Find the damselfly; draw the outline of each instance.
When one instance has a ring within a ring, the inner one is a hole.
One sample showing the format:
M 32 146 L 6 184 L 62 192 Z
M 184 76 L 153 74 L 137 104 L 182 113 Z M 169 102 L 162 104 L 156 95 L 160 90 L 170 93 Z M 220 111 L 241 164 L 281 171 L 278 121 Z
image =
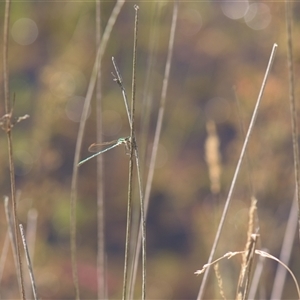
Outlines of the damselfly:
M 95 143 L 91 144 L 89 148 L 87 149 L 91 152 L 98 152 L 93 155 L 79 162 L 78 165 L 79 166 L 98 155 L 110 150 L 122 144 L 124 144 L 127 150 L 129 149 L 129 147 L 130 137 L 126 137 L 124 138 L 120 138 L 117 140 L 106 142 L 99 144 Z M 108 147 L 104 149 L 102 147 L 106 145 L 113 145 L 109 147 Z M 103 149 L 103 150 L 99 151 L 99 149 Z

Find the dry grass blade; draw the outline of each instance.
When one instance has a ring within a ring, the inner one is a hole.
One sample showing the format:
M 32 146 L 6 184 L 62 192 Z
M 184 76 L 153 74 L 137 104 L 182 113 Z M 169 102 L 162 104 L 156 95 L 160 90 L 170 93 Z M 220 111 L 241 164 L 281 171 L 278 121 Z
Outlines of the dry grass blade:
M 293 55 L 292 32 L 292 9 L 291 7 L 292 3 L 287 0 L 285 1 L 286 7 L 285 5 L 286 13 L 286 20 L 287 42 L 287 51 L 288 55 L 287 59 L 288 63 L 289 81 L 289 95 L 291 116 L 292 134 L 293 146 L 294 162 L 294 166 L 296 189 L 296 194 L 298 206 L 298 212 L 299 234 L 300 238 L 300 185 L 299 162 L 299 158 L 298 135 L 297 112 L 295 97 L 295 91 L 294 72 Z
M 24 231 L 22 224 L 19 224 L 20 231 L 22 239 L 27 264 L 30 277 L 33 294 L 35 300 L 37 300 L 37 293 L 35 281 L 33 271 L 32 265 L 31 261 L 27 244 L 25 236 Z
M 34 252 L 36 238 L 37 220 L 38 213 L 36 209 L 33 208 L 28 211 L 27 218 L 26 235 L 26 239 L 28 247 L 28 250 L 30 254 L 31 260 L 32 263 L 33 261 L 35 250 Z M 25 280 L 25 293 L 28 298 L 32 298 L 32 283 L 28 281 L 30 280 Z
M 226 299 L 223 287 L 223 282 L 219 268 L 219 264 L 217 262 L 214 266 L 214 269 L 217 280 L 220 293 L 220 294 L 222 298 L 222 299 L 226 300 Z
M 296 287 L 298 296 L 298 299 L 300 299 L 300 289 L 297 280 L 295 276 L 289 267 L 282 262 L 278 259 L 270 254 L 264 251 L 260 250 L 255 250 L 255 253 L 258 255 L 262 256 L 266 258 L 270 258 L 270 259 L 274 260 L 280 264 L 285 268 L 286 268 L 288 272 L 289 272 L 292 277 Z
M 9 198 L 7 197 L 5 197 L 4 202 L 4 204 L 6 219 L 8 227 L 8 232 L 9 238 L 11 242 L 12 251 L 15 265 L 17 271 L 17 275 L 19 286 L 21 285 L 20 280 L 19 274 L 19 270 L 17 266 L 18 266 L 17 249 L 15 236 L 13 220 L 9 207 Z
M 210 189 L 212 194 L 214 195 L 218 195 L 220 191 L 220 187 L 221 165 L 221 159 L 219 149 L 219 139 L 216 131 L 216 127 L 215 123 L 211 120 L 206 123 L 206 127 L 208 136 L 205 143 L 205 158 L 208 166 L 210 182 Z
M 107 299 L 106 282 L 105 255 L 105 223 L 104 200 L 104 167 L 103 156 L 99 155 L 97 158 L 97 279 L 98 299 Z M 97 143 L 102 143 L 102 88 L 101 84 L 102 70 L 101 66 L 102 64 L 100 59 L 99 64 L 98 75 L 96 85 L 96 101 L 97 123 Z M 96 0 L 96 46 L 99 47 L 101 43 L 101 7 L 100 0 Z
M 174 44 L 176 28 L 178 12 L 178 4 L 176 1 L 174 4 L 173 11 L 171 28 L 169 41 L 167 58 L 164 77 L 159 111 L 154 140 L 150 161 L 144 199 L 144 208 L 145 220 L 146 222 L 147 213 L 149 204 L 150 194 L 154 173 L 156 159 L 159 141 L 160 139 L 161 131 L 165 108 L 167 91 L 169 80 L 171 64 Z M 138 266 L 138 262 L 140 254 L 142 242 L 142 229 L 141 229 L 144 225 L 143 224 L 139 230 L 137 242 L 135 251 L 134 255 L 132 277 L 131 289 L 130 294 L 130 298 L 134 297 L 133 296 L 133 288 L 135 283 L 137 270 Z
M 141 299 L 145 300 L 146 294 L 146 246 L 145 248 L 146 236 L 144 214 L 144 207 L 143 196 L 141 193 L 141 180 L 139 172 L 138 155 L 136 140 L 135 127 L 135 105 L 136 83 L 136 65 L 137 47 L 138 27 L 139 7 L 134 4 L 135 14 L 134 39 L 133 54 L 132 88 L 131 111 L 129 116 L 130 130 L 130 139 L 131 143 L 130 148 L 129 173 L 128 195 L 127 212 L 126 240 L 125 249 L 124 279 L 123 284 L 123 298 L 121 299 L 126 299 L 127 294 L 128 278 L 129 245 L 130 243 L 131 219 L 132 194 L 133 180 L 133 172 L 134 152 L 136 155 L 137 166 L 138 172 L 138 177 L 140 188 L 140 195 L 141 217 L 143 240 L 142 267 L 142 295 Z
M 9 246 L 9 234 L 7 230 L 7 233 L 6 233 L 3 246 L 0 259 L 0 286 L 1 284 L 2 278 L 5 264 L 7 257 Z M 1 300 L 1 296 L 0 294 L 0 298 Z
M 288 222 L 286 228 L 284 237 L 280 254 L 279 258 L 284 264 L 288 265 L 290 260 L 292 250 L 295 239 L 295 235 L 297 230 L 298 210 L 297 209 L 298 205 L 297 200 L 295 195 L 290 211 Z M 287 271 L 282 265 L 278 265 L 274 281 L 271 295 L 271 299 L 281 299 L 282 292 L 283 292 L 286 275 Z
M 72 271 L 74 286 L 75 286 L 76 300 L 80 299 L 79 285 L 78 280 L 78 275 L 76 259 L 77 256 L 76 251 L 76 212 L 77 192 L 78 170 L 78 161 L 79 163 L 81 149 L 84 131 L 90 105 L 91 100 L 94 90 L 96 84 L 97 76 L 99 69 L 99 64 L 103 56 L 105 50 L 113 27 L 122 7 L 124 3 L 124 0 L 118 0 L 115 5 L 104 32 L 103 37 L 99 46 L 96 57 L 86 96 L 80 122 L 78 134 L 77 138 L 74 158 L 72 178 L 71 187 L 71 195 L 70 200 L 71 204 L 70 219 L 71 226 L 70 235 L 71 258 L 72 262 Z
M 16 264 L 20 293 L 22 299 L 25 299 L 24 281 L 22 271 L 22 266 L 20 250 L 20 241 L 18 229 L 17 207 L 16 198 L 15 175 L 13 156 L 12 133 L 13 122 L 12 121 L 12 110 L 10 107 L 9 82 L 8 52 L 9 25 L 10 17 L 10 8 L 11 2 L 10 0 L 6 0 L 4 21 L 3 50 L 3 67 L 4 89 L 5 112 L 7 116 L 8 116 L 5 130 L 7 135 L 10 177 L 11 193 L 12 211 L 14 231 L 14 235 L 16 250 Z
M 252 196 L 251 203 L 249 214 L 249 220 L 248 225 L 247 240 L 245 250 L 245 254 L 244 252 L 242 262 L 237 289 L 237 294 L 236 299 L 243 299 L 243 300 L 247 298 L 248 292 L 250 285 L 250 281 L 251 269 L 253 262 L 253 256 L 255 248 L 256 248 L 257 236 L 256 234 L 253 234 L 254 228 L 254 220 L 256 215 L 257 207 L 257 200 Z
M 277 44 L 274 44 L 264 78 L 262 84 L 258 97 L 254 110 L 250 123 L 244 142 L 238 162 L 229 191 L 225 204 L 221 218 L 216 235 L 211 251 L 208 261 L 209 265 L 213 259 L 221 234 L 228 210 L 230 205 L 233 192 L 243 159 L 245 155 L 246 150 L 256 119 L 258 112 L 259 107 L 269 74 L 274 60 L 277 48 Z M 199 292 L 197 299 L 202 299 L 206 285 L 210 268 L 208 267 L 205 273 L 200 287 Z

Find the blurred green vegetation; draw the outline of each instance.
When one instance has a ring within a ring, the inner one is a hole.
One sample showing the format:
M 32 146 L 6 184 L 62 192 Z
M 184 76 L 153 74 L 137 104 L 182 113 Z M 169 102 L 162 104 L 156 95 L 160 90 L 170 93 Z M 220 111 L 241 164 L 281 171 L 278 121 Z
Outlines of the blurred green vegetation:
M 195 299 L 202 279 L 194 275 L 207 261 L 243 141 L 239 123 L 239 117 L 247 128 L 256 101 L 273 43 L 279 44 L 275 61 L 264 95 L 256 125 L 248 149 L 260 221 L 261 245 L 278 257 L 294 191 L 294 176 L 289 105 L 284 2 L 266 2 L 261 16 L 247 23 L 244 18 L 231 19 L 223 13 L 221 1 L 182 1 L 179 5 L 179 13 L 164 122 L 151 196 L 147 226 L 148 271 L 147 281 L 148 299 Z M 26 1 L 12 3 L 9 54 L 11 99 L 15 93 L 14 115 L 30 114 L 30 118 L 15 126 L 13 133 L 17 188 L 21 193 L 18 214 L 20 221 L 26 226 L 28 209 L 35 208 L 38 213 L 38 220 L 34 262 L 34 269 L 39 296 L 44 299 L 74 299 L 71 269 L 69 239 L 70 189 L 75 146 L 81 110 L 95 58 L 95 4 L 89 1 L 63 2 Z M 150 115 L 150 123 L 146 146 L 141 144 L 140 150 L 149 153 L 153 140 L 166 59 L 173 4 L 169 2 L 152 2 L 136 1 L 140 8 L 137 72 L 137 109 L 138 143 L 143 139 L 140 135 L 147 108 Z M 130 135 L 120 88 L 113 82 L 111 57 L 114 56 L 121 72 L 127 92 L 130 97 L 134 15 L 133 2 L 124 5 L 114 27 L 102 63 L 103 113 L 104 141 Z M 109 298 L 115 299 L 121 296 L 125 233 L 128 168 L 128 158 L 123 148 L 119 147 L 104 154 L 105 166 L 105 214 L 108 287 Z M 96 191 L 97 185 L 95 163 L 91 161 L 80 167 L 78 208 L 77 212 L 79 277 L 82 300 L 97 298 L 96 263 L 97 240 Z M 216 256 L 245 248 L 250 195 L 247 167 L 244 163 L 237 186 Z M 220 195 L 217 199 L 211 195 L 207 164 L 205 160 L 204 146 L 207 135 L 205 122 L 210 119 L 215 121 L 220 142 L 222 170 Z M 11 252 L 7 259 L 0 288 L 2 299 L 14 299 L 19 294 Z M 230 298 L 234 296 L 240 265 L 240 257 L 221 263 L 226 296 Z M 10 195 L 10 190 L 6 138 L 3 131 L 0 140 L 1 151 L 0 188 L 3 195 Z M 93 100 L 85 134 L 82 157 L 88 156 L 87 148 L 96 138 L 96 108 Z M 294 46 L 296 79 L 299 72 L 299 3 L 294 3 Z M 272 262 L 265 262 L 263 277 L 266 298 L 270 295 L 276 264 Z M 108 20 L 114 3 L 109 1 L 101 3 L 103 28 Z M 2 247 L 7 229 L 2 203 L 0 213 L 0 247 Z M 299 279 L 298 239 L 292 255 L 292 270 Z M 283 297 L 288 300 L 296 296 L 293 284 L 288 276 Z M 206 296 L 215 299 L 220 297 L 215 288 L 215 279 L 211 275 Z M 150 82 L 146 81 L 152 42 L 155 48 L 154 57 L 151 63 Z M 23 17 L 28 20 L 14 31 L 24 30 L 24 34 L 13 35 L 13 29 Z M 235 85 L 242 113 L 238 116 L 233 86 Z M 34 23 L 38 31 L 37 38 L 30 42 L 36 29 L 28 19 Z M 4 16 L 4 3 L 0 3 L 0 14 Z M 4 101 L 0 105 L 0 113 L 4 115 Z M 147 162 L 142 169 L 147 174 Z M 295 92 L 299 96 L 299 84 Z

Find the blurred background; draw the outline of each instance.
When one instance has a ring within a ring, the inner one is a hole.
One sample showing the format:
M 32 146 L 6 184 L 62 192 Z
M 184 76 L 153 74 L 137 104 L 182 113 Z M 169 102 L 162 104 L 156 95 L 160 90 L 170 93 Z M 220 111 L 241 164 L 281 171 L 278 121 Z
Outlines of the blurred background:
M 243 164 L 215 258 L 229 251 L 244 250 L 247 234 L 248 214 L 252 193 L 257 197 L 260 223 L 260 248 L 267 248 L 272 255 L 279 256 L 295 188 L 288 88 L 285 11 L 285 2 L 242 1 L 232 2 L 225 1 L 180 1 L 166 106 L 151 195 L 147 223 L 147 299 L 196 299 L 203 276 L 194 275 L 207 261 L 244 139 L 240 123 L 248 127 L 273 45 L 278 44 L 276 57 L 264 94 L 256 124 L 248 148 L 249 165 Z M 18 216 L 25 229 L 30 216 L 36 217 L 37 223 L 33 261 L 38 293 L 42 299 L 74 299 L 70 253 L 70 190 L 75 147 L 81 113 L 96 54 L 95 3 L 90 1 L 28 1 L 11 3 L 9 58 L 11 99 L 15 93 L 14 115 L 30 114 L 30 118 L 16 125 L 13 131 L 13 138 L 17 188 L 19 192 Z M 102 61 L 102 74 L 103 140 L 108 141 L 128 136 L 130 132 L 121 92 L 112 75 L 114 71 L 111 58 L 115 57 L 129 97 L 131 93 L 132 59 L 135 4 L 140 8 L 137 61 L 137 100 L 136 107 L 137 141 L 144 160 L 142 167 L 145 183 L 157 119 L 168 46 L 173 7 L 173 2 L 131 1 L 125 3 L 116 21 Z M 128 173 L 128 158 L 123 147 L 118 147 L 104 154 L 106 251 L 108 298 L 120 299 L 122 290 Z M 94 159 L 81 166 L 79 172 L 77 219 L 78 271 L 82 299 L 97 299 L 96 258 L 97 246 L 96 165 Z M 227 299 L 234 297 L 241 261 L 240 256 L 220 263 L 220 270 Z M 19 294 L 12 254 L 9 250 L 0 287 L 2 299 L 15 299 Z M 205 149 L 210 131 L 218 136 L 220 182 L 212 187 Z M 5 133 L 0 134 L 0 186 L 1 196 L 10 195 L 7 142 Z M 265 261 L 258 298 L 270 297 L 277 264 L 272 261 Z M 88 146 L 96 140 L 96 106 L 93 98 L 85 133 L 81 156 L 88 157 Z M 293 3 L 295 69 L 297 83 L 299 68 L 300 3 Z M 299 242 L 296 234 L 290 265 L 296 277 L 300 277 Z M 101 24 L 104 28 L 115 4 L 112 0 L 101 3 Z M 0 205 L 0 246 L 2 250 L 7 230 L 3 201 Z M 213 273 L 210 274 L 205 298 L 220 299 Z M 297 299 L 296 290 L 288 275 L 282 298 Z M 5 3 L 1 2 L 0 9 L 3 21 Z M 0 102 L 0 113 L 4 114 L 4 101 Z M 249 183 L 249 173 L 253 183 L 253 192 Z M 137 298 L 139 294 L 140 279 L 139 272 Z M 138 197 L 133 210 L 138 210 Z M 149 116 L 149 125 L 143 123 Z M 299 96 L 299 84 L 295 92 Z

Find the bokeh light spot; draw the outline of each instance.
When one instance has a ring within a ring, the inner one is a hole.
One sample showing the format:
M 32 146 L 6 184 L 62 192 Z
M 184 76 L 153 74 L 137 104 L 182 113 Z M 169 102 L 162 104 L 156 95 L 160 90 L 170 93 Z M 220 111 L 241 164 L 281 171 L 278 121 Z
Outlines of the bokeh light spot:
M 221 9 L 224 15 L 231 19 L 233 19 L 235 20 L 243 18 L 246 14 L 249 7 L 249 5 L 248 0 L 233 1 L 232 1 L 225 0 L 221 2 Z
M 69 99 L 66 105 L 65 111 L 68 118 L 72 121 L 77 123 L 80 122 L 81 117 L 84 104 L 84 97 L 76 96 Z M 90 108 L 89 110 L 88 117 L 90 114 Z
M 37 39 L 38 35 L 38 28 L 36 24 L 32 19 L 26 18 L 21 18 L 15 22 L 12 27 L 11 32 L 13 38 L 15 42 L 21 45 L 29 45 L 31 44 Z
M 72 96 L 75 90 L 75 81 L 73 77 L 70 73 L 66 72 L 59 71 L 54 74 L 51 78 L 50 83 L 50 88 L 51 92 L 57 96 L 62 97 L 68 97 Z
M 197 10 L 193 9 L 185 9 L 182 14 L 181 18 L 181 23 L 179 28 L 183 35 L 188 36 L 192 36 L 199 32 L 201 28 L 202 24 L 202 18 L 200 14 Z
M 244 17 L 244 19 L 246 23 L 251 29 L 256 30 L 262 30 L 264 29 L 270 24 L 271 20 L 271 15 L 270 10 L 268 5 L 263 3 L 252 3 L 249 7 L 249 9 L 247 13 Z

